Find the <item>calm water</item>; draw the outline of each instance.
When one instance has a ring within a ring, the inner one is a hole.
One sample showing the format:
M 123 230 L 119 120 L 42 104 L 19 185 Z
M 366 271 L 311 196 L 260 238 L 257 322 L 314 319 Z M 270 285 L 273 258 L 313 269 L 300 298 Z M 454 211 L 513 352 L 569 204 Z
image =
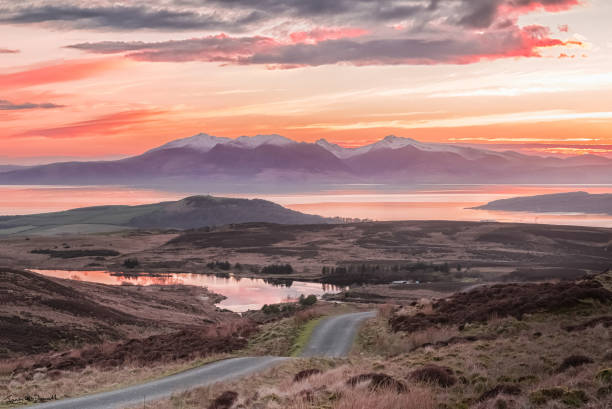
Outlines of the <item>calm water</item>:
M 382 186 L 344 186 L 324 191 L 282 195 L 272 194 L 220 194 L 224 196 L 267 199 L 298 211 L 326 216 L 352 217 L 376 220 L 466 220 L 470 221 L 489 220 L 508 222 L 541 223 L 612 227 L 612 215 L 551 214 L 473 210 L 468 208 L 484 204 L 490 201 L 519 196 L 556 193 L 581 190 L 591 193 L 612 193 L 612 185 L 522 185 L 436 185 L 405 188 L 393 188 Z M 179 199 L 197 193 L 191 192 L 169 192 L 158 190 L 117 187 L 61 187 L 33 186 L 0 186 L 0 215 L 26 214 L 64 210 L 77 207 L 112 204 L 123 204 L 132 205 Z
M 121 285 L 125 283 L 131 283 L 137 285 L 169 285 L 180 284 L 206 287 L 212 292 L 228 297 L 217 305 L 221 308 L 225 308 L 235 312 L 242 312 L 252 309 L 259 309 L 265 304 L 278 303 L 295 300 L 301 295 L 307 295 L 312 294 L 320 296 L 326 293 L 337 293 L 341 291 L 339 287 L 307 282 L 293 281 L 290 287 L 269 284 L 260 279 L 238 278 L 233 277 L 223 278 L 209 275 L 191 274 L 167 274 L 161 277 L 157 276 L 153 277 L 143 276 L 136 277 L 114 276 L 106 271 L 77 271 L 55 270 L 31 270 L 47 276 L 113 285 Z

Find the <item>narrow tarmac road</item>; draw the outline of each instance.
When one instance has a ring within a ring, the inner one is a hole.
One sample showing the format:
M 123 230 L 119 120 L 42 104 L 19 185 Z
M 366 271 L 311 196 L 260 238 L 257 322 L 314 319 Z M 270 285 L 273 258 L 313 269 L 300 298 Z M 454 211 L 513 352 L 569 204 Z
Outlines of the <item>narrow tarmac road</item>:
M 115 409 L 133 406 L 167 397 L 190 389 L 244 376 L 273 366 L 291 358 L 283 357 L 245 357 L 223 360 L 143 384 L 107 392 L 76 398 L 62 400 L 26 407 L 33 409 Z M 325 357 L 336 357 L 345 356 L 350 351 L 359 326 L 362 321 L 375 316 L 373 311 L 335 316 L 324 319 L 314 330 L 311 338 L 301 354 L 302 357 L 320 356 Z

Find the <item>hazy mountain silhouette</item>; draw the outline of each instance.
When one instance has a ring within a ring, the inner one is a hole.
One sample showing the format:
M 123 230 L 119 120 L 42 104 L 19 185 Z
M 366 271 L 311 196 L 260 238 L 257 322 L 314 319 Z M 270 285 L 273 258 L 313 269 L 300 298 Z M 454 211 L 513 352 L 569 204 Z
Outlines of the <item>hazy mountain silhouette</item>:
M 530 156 L 511 151 L 499 152 L 460 145 L 420 142 L 413 139 L 389 136 L 378 142 L 358 148 L 344 148 L 323 140 L 312 143 L 299 143 L 278 135 L 261 135 L 232 139 L 201 134 L 176 140 L 136 156 L 114 161 L 78 162 L 56 163 L 0 172 L 0 184 L 154 184 L 180 186 L 186 183 L 205 185 L 230 183 L 295 184 L 306 183 L 320 184 L 335 183 L 605 183 L 612 179 L 612 160 L 593 155 L 566 158 Z

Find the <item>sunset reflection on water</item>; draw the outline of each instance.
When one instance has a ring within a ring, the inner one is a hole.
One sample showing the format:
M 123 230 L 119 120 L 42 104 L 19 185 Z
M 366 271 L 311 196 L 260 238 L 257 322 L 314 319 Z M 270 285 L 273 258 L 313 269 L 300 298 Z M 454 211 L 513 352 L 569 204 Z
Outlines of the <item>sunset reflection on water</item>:
M 57 270 L 44 270 L 32 269 L 37 273 L 52 277 L 111 285 L 123 285 L 124 283 L 147 286 L 152 285 L 189 285 L 205 287 L 210 291 L 228 297 L 217 306 L 236 312 L 242 312 L 252 309 L 259 309 L 265 304 L 270 304 L 296 300 L 302 294 L 307 295 L 312 294 L 320 296 L 326 293 L 336 293 L 342 290 L 338 287 L 309 282 L 293 281 L 290 287 L 270 284 L 261 279 L 242 278 L 230 276 L 229 278 L 200 274 L 173 273 L 144 276 L 133 276 L 113 275 L 106 271 L 79 271 Z

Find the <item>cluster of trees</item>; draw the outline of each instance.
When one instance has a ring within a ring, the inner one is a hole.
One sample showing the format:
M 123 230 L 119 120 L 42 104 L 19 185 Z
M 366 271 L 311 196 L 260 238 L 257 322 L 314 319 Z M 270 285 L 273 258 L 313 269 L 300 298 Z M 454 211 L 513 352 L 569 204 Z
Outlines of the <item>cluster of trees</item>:
M 218 269 L 222 270 L 227 271 L 231 269 L 231 263 L 228 261 L 221 261 L 223 262 L 218 261 L 214 261 L 207 264 L 207 267 L 211 269 Z
M 132 269 L 138 267 L 140 264 L 138 259 L 134 258 L 128 258 L 124 260 L 123 264 L 125 268 Z
M 293 267 L 289 264 L 273 264 L 275 265 L 270 265 L 266 266 L 261 269 L 261 274 L 287 275 L 292 274 L 294 271 Z
M 296 304 L 290 303 L 286 303 L 284 304 L 265 304 L 261 309 L 262 313 L 269 314 L 292 313 L 298 309 Z M 312 295 L 305 296 L 301 294 L 298 300 L 298 304 L 302 307 L 308 307 L 313 305 L 317 303 L 317 296 L 310 294 Z
M 330 267 L 324 266 L 322 269 L 323 276 L 322 281 L 324 283 L 345 286 L 356 284 L 386 284 L 395 281 L 440 281 L 448 278 L 453 269 L 448 263 L 437 264 L 418 262 L 407 264 L 351 264 L 335 267 Z M 455 269 L 458 274 L 464 268 L 460 265 L 457 265 Z

